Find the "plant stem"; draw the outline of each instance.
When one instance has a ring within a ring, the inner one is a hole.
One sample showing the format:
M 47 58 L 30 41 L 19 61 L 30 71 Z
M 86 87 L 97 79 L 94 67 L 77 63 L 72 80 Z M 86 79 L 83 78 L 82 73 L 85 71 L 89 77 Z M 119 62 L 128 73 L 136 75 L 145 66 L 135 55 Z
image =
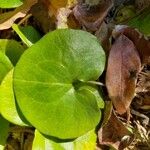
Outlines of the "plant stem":
M 90 84 L 94 85 L 105 86 L 103 83 L 95 81 L 81 81 L 80 79 L 81 82 Z

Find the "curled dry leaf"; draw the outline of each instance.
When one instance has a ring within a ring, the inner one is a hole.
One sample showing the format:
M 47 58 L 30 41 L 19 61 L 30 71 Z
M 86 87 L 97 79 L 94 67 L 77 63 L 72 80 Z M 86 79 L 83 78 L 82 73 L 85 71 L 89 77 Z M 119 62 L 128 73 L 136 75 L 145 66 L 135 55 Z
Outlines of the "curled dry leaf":
M 118 150 L 122 150 L 129 145 L 129 144 L 132 140 L 132 135 L 131 133 L 117 117 L 114 112 L 111 108 L 109 103 L 106 103 L 106 108 L 104 116 L 104 120 L 101 127 L 98 132 L 98 136 L 99 144 L 101 145 L 105 145 L 110 146 Z M 107 118 L 109 114 L 111 116 L 108 119 L 108 121 L 105 121 Z M 107 108 L 108 106 L 109 108 L 109 109 Z
M 120 35 L 116 40 L 114 44 L 113 44 L 109 54 L 107 70 L 106 75 L 106 84 L 110 99 L 111 99 L 118 113 L 121 114 L 125 113 L 129 107 L 132 100 L 134 96 L 137 78 L 137 76 L 140 70 L 141 65 L 140 58 L 132 41 L 129 39 L 124 35 Z
M 1 13 L 0 20 L 0 30 L 2 30 L 10 28 L 16 19 L 24 17 L 30 9 L 36 2 L 37 4 L 37 0 L 26 0 L 24 3 L 24 4 L 17 8 L 13 11 L 2 14 Z
M 114 30 L 113 32 L 113 36 L 115 36 L 115 37 L 121 34 L 123 34 L 129 38 L 134 44 L 140 55 L 142 63 L 146 64 L 144 63 L 146 63 L 150 64 L 150 40 L 136 29 L 129 27 L 125 25 L 117 25 Z
M 83 3 L 85 2 L 79 2 L 74 9 L 74 15 L 79 22 L 79 23 L 90 31 L 97 31 L 99 28 L 105 17 L 110 9 L 113 5 L 113 4 L 112 0 L 106 0 L 104 1 L 102 0 L 99 4 L 94 6 L 95 5 L 91 6 L 88 4 Z

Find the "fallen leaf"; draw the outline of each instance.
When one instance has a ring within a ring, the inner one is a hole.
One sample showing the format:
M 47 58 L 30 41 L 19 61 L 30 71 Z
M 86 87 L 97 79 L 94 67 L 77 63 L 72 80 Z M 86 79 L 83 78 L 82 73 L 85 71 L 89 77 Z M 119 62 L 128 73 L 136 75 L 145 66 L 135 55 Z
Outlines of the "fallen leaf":
M 150 64 L 150 40 L 136 29 L 129 27 L 125 25 L 117 25 L 114 30 L 113 32 L 113 36 L 115 36 L 115 37 L 121 34 L 123 34 L 129 38 L 134 44 L 140 55 L 141 60 L 143 64 L 146 63 Z
M 112 0 L 105 0 L 107 1 L 102 1 L 101 3 L 96 6 L 91 6 L 82 2 L 78 3 L 75 7 L 73 11 L 74 11 L 74 15 L 81 25 L 85 27 L 88 30 L 93 31 L 97 31 L 99 28 L 105 17 L 110 9 L 113 5 L 113 4 Z
M 66 28 L 72 26 L 70 27 L 76 28 L 76 23 L 74 19 L 70 13 L 72 13 L 72 12 L 71 8 L 76 4 L 76 0 L 66 0 L 62 1 L 58 0 L 38 0 L 38 3 L 32 7 L 31 12 L 34 17 L 34 18 L 44 33 L 46 33 L 50 31 L 55 29 L 56 28 Z M 69 19 L 69 24 L 68 21 L 68 17 Z
M 67 5 L 68 1 L 69 0 L 62 0 L 64 1 L 60 0 L 49 0 L 51 4 L 51 6 L 52 4 L 54 8 L 58 9 L 62 7 L 65 7 Z
M 106 75 L 106 84 L 110 99 L 112 100 L 114 106 L 119 114 L 122 114 L 126 112 L 129 107 L 132 100 L 134 96 L 137 78 L 137 76 L 140 70 L 141 65 L 140 58 L 132 41 L 129 39 L 124 35 L 120 35 L 113 44 L 109 54 L 107 70 Z
M 118 150 L 123 150 L 123 148 L 127 147 L 132 140 L 132 135 L 130 131 L 125 126 L 117 117 L 112 109 L 107 110 L 105 112 L 107 111 L 107 113 L 105 113 L 104 118 L 107 118 L 108 114 L 110 114 L 110 116 L 107 122 L 105 120 L 103 123 L 101 127 L 98 132 L 98 136 L 99 144 L 101 145 L 105 145 L 110 146 Z M 108 106 L 111 104 L 107 103 L 106 105 L 106 109 L 108 104 Z
M 41 30 L 45 33 L 49 32 L 50 31 L 55 29 L 55 25 L 56 19 L 54 15 L 52 14 L 54 13 L 49 12 L 50 8 L 49 9 L 50 5 L 50 2 L 46 0 L 38 0 L 38 2 L 31 8 L 31 12 L 35 20 L 35 21 Z
M 71 13 L 68 17 L 67 24 L 69 28 L 74 29 L 81 29 L 81 25 L 79 23 L 76 19 L 72 11 Z
M 25 17 L 29 10 L 30 10 L 31 6 L 33 6 L 36 2 L 37 4 L 37 0 L 26 0 L 24 3 L 24 4 L 17 8 L 13 11 L 2 14 L 1 13 L 0 20 L 0 30 L 9 29 L 15 21 L 16 19 L 20 18 Z
M 110 50 L 111 46 L 110 39 L 111 35 L 111 31 L 112 32 L 108 26 L 108 24 L 107 24 L 104 22 L 103 22 L 100 27 L 98 31 L 97 30 L 95 34 L 98 39 L 99 39 L 102 46 L 105 51 L 106 54 L 108 54 Z

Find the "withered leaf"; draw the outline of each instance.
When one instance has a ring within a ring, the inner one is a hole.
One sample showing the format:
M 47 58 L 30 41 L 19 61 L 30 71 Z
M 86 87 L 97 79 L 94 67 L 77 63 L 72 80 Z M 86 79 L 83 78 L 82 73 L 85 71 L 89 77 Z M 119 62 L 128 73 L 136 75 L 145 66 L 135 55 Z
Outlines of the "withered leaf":
M 129 107 L 132 100 L 134 96 L 136 83 L 137 79 L 137 76 L 140 70 L 141 65 L 140 58 L 132 41 L 129 39 L 124 35 L 120 35 L 113 44 L 109 54 L 107 70 L 106 75 L 106 85 L 109 95 L 109 96 L 112 101 L 114 106 L 119 114 L 122 114 L 126 112 Z
M 0 30 L 7 29 L 9 29 L 12 25 L 16 19 L 20 18 L 25 17 L 28 12 L 32 6 L 36 3 L 37 3 L 37 0 L 26 0 L 24 3 L 24 4 L 17 8 L 13 11 L 2 14 L 1 13 L 0 20 Z
M 85 27 L 87 30 L 92 31 L 96 31 L 98 30 L 100 26 L 107 14 L 110 9 L 113 5 L 113 4 L 112 0 L 107 0 L 105 1 L 101 1 L 98 5 L 94 6 L 88 6 L 90 5 L 83 3 L 85 2 L 79 2 L 76 6 L 73 11 L 74 11 L 74 15 L 81 25 Z
M 71 12 L 70 7 L 74 7 L 72 6 L 74 5 L 76 0 L 62 0 L 64 1 L 56 0 L 38 0 L 38 3 L 32 7 L 31 12 L 39 26 L 42 30 L 45 34 L 46 33 L 55 29 L 56 28 L 67 28 L 68 26 L 68 18 Z
M 110 50 L 111 44 L 110 39 L 112 31 L 108 25 L 109 24 L 107 24 L 104 22 L 103 22 L 100 27 L 99 30 L 96 31 L 95 34 L 98 39 L 100 42 L 102 46 L 105 51 L 105 52 L 107 56 Z
M 53 30 L 55 29 L 55 25 L 56 19 L 53 14 L 49 14 L 50 12 L 49 13 L 50 6 L 50 2 L 46 0 L 38 0 L 38 4 L 37 2 L 31 9 L 31 12 L 33 16 L 36 21 L 35 21 L 42 31 L 45 33 L 50 32 L 48 31 Z
M 138 51 L 141 58 L 141 60 L 143 64 L 147 63 L 150 64 L 150 40 L 136 29 L 123 25 L 117 25 L 114 30 L 113 32 L 113 36 L 117 36 L 121 34 L 123 34 L 129 38 L 134 44 L 136 47 L 136 48 Z
M 111 111 L 111 116 L 108 121 L 107 124 L 101 125 L 103 126 L 99 129 L 98 134 L 99 144 L 101 145 L 105 145 L 110 146 L 118 150 L 122 150 L 129 145 L 132 140 L 133 140 L 131 132 L 129 132 L 129 131 L 117 117 L 114 112 L 115 111 Z M 107 105 L 106 106 L 107 108 Z

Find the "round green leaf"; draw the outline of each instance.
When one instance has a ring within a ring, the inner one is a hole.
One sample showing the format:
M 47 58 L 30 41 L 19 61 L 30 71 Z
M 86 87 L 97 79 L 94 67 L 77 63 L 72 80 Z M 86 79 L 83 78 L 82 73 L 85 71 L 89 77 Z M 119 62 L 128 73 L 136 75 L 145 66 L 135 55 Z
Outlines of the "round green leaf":
M 56 142 L 56 141 L 49 139 L 45 137 L 39 132 L 36 129 L 35 134 L 35 135 L 33 143 L 32 150 L 49 150 L 47 149 L 54 150 L 94 150 L 96 146 L 96 141 L 97 137 L 94 131 L 95 130 L 90 131 L 84 135 L 72 141 L 68 142 L 62 142 L 61 140 Z
M 25 48 L 18 42 L 14 40 L 2 39 L 0 39 L 0 51 L 6 54 L 8 58 L 9 58 L 13 65 L 15 66 L 18 60 L 24 51 Z
M 6 55 L 0 51 L 0 83 L 1 83 L 6 74 L 10 71 L 13 67 L 10 61 L 7 57 L 8 56 L 4 56 Z
M 23 4 L 23 0 L 0 0 L 0 8 L 14 8 L 19 6 Z
M 84 134 L 95 127 L 98 123 L 100 119 L 100 111 L 98 107 L 97 101 L 97 97 L 91 89 L 92 88 L 85 84 L 86 81 L 95 80 L 100 76 L 104 69 L 105 63 L 105 55 L 103 50 L 95 36 L 83 31 L 67 29 L 57 30 L 53 32 L 49 33 L 34 45 L 27 50 L 22 56 L 16 66 L 14 73 L 14 90 L 19 107 L 23 114 L 31 124 L 37 128 L 42 133 L 64 139 L 69 138 L 75 138 L 80 136 Z
M 11 70 L 5 77 L 1 84 L 0 91 L 0 105 L 1 115 L 6 119 L 12 123 L 22 126 L 26 126 L 27 124 L 24 123 L 20 117 L 20 114 L 19 116 L 17 108 L 16 106 L 15 99 L 13 91 L 12 80 L 13 70 Z

